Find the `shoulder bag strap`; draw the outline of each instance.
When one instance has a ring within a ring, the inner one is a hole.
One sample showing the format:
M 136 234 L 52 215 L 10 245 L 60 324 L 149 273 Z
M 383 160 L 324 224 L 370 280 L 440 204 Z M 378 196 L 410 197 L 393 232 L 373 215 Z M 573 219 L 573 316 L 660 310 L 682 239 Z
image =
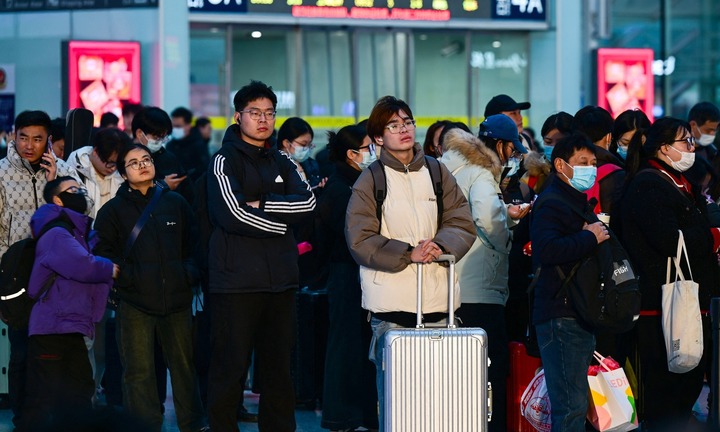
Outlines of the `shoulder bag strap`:
M 162 193 L 162 189 L 160 185 L 156 183 L 153 196 L 141 215 L 136 222 L 127 241 L 124 252 L 123 259 L 127 259 L 134 243 L 139 235 L 143 227 L 149 218 L 151 213 L 158 202 Z

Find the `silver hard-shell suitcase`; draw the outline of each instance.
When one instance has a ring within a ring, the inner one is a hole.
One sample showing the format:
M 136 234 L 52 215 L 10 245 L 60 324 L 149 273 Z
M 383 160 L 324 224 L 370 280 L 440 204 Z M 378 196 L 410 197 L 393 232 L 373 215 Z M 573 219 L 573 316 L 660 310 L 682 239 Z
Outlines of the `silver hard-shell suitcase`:
M 385 432 L 486 432 L 492 413 L 492 392 L 488 379 L 488 342 L 486 332 L 480 328 L 455 328 L 453 283 L 454 282 L 455 258 L 451 255 L 441 255 L 438 261 L 448 261 L 449 315 L 447 327 L 425 328 L 421 320 L 422 300 L 422 265 L 418 264 L 417 324 L 415 328 L 390 329 L 386 334 L 384 348 L 385 392 Z

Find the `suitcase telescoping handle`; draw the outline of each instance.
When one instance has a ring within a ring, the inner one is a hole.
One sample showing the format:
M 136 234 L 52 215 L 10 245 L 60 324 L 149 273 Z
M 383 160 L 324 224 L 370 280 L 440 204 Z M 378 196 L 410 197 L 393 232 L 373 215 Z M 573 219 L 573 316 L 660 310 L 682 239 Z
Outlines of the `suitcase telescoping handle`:
M 454 299 L 455 260 L 455 256 L 448 254 L 442 254 L 433 262 L 446 262 L 449 264 L 448 279 L 448 319 L 447 328 L 453 329 L 456 328 L 455 322 Z M 420 329 L 424 327 L 422 316 L 422 263 L 417 263 L 417 291 L 416 324 L 416 328 Z

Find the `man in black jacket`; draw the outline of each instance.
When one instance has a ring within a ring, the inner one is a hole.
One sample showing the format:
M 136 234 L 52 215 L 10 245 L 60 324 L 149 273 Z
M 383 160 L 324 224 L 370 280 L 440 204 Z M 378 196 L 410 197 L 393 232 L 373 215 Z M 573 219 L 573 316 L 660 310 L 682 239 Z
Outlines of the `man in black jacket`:
M 208 154 L 208 146 L 203 137 L 198 129 L 192 127 L 192 121 L 193 115 L 191 111 L 184 107 L 178 107 L 171 112 L 172 130 L 172 139 L 167 145 L 167 150 L 176 155 L 191 181 L 195 183 L 200 176 L 207 171 L 209 155 Z
M 596 172 L 595 148 L 585 135 L 575 134 L 561 139 L 556 145 L 552 154 L 552 165 L 557 177 L 538 198 L 538 205 L 534 208 L 531 229 L 534 268 L 541 267 L 535 290 L 533 310 L 533 322 L 536 326 L 538 342 L 545 371 L 545 377 L 552 408 L 552 431 L 584 432 L 588 390 L 587 371 L 595 345 L 594 335 L 578 323 L 576 313 L 569 301 L 567 292 L 563 289 L 564 276 L 569 274 L 576 263 L 591 253 L 597 245 L 609 238 L 608 231 L 601 222 L 589 224 L 566 203 L 591 216 L 584 191 L 594 184 Z
M 132 130 L 136 141 L 150 149 L 155 167 L 155 180 L 162 180 L 170 189 L 179 193 L 191 204 L 194 199 L 193 183 L 188 178 L 187 172 L 177 155 L 165 148 L 171 139 L 170 134 L 173 128 L 171 120 L 165 111 L 157 107 L 144 107 L 134 117 L 132 121 Z
M 277 98 L 271 88 L 260 82 L 254 81 L 237 91 L 234 99 L 234 124 L 228 128 L 223 139 L 222 148 L 214 155 L 208 168 L 208 200 L 210 217 L 214 228 L 209 241 L 209 284 L 213 350 L 209 372 L 208 411 L 211 429 L 223 431 L 238 431 L 236 411 L 245 387 L 241 377 L 246 368 L 250 352 L 255 351 L 257 372 L 262 378 L 262 392 L 259 405 L 259 429 L 277 432 L 294 431 L 296 426 L 294 415 L 295 402 L 291 374 L 291 356 L 294 343 L 296 322 L 295 292 L 298 287 L 298 250 L 290 225 L 310 216 L 315 207 L 315 199 L 309 185 L 301 178 L 293 162 L 268 143 L 275 125 Z

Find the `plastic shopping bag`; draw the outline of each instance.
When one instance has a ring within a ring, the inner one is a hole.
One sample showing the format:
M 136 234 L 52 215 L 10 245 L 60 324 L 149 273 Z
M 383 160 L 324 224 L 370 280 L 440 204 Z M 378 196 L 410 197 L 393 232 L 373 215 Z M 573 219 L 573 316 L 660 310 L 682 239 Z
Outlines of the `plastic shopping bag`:
M 606 358 L 595 352 L 594 356 L 599 363 L 600 367 L 590 366 L 588 373 L 588 381 L 590 389 L 590 396 L 587 419 L 599 432 L 622 432 L 637 429 L 638 421 L 634 397 L 627 378 L 622 368 L 611 358 Z
M 550 415 L 551 411 L 550 400 L 547 391 L 543 369 L 541 369 L 532 380 L 522 395 L 520 405 L 521 415 L 537 430 L 541 432 L 549 432 L 551 429 L 551 419 Z

